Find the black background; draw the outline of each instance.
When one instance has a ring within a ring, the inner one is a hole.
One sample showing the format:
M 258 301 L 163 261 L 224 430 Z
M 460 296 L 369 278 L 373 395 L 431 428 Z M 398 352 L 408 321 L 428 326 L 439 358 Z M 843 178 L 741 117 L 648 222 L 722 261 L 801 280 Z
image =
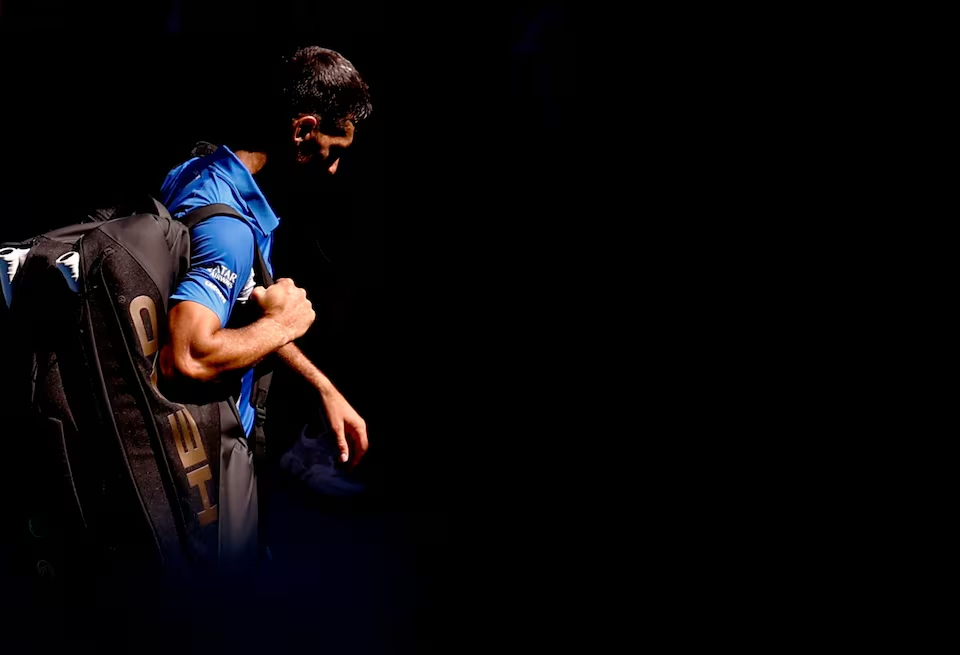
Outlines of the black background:
M 505 278 L 509 286 L 517 233 L 543 228 L 549 214 L 542 198 L 557 181 L 551 176 L 565 150 L 556 136 L 572 111 L 566 101 L 575 61 L 566 50 L 570 12 L 558 3 L 518 3 L 482 13 L 469 4 L 457 15 L 426 9 L 422 18 L 411 9 L 387 11 L 382 3 L 334 3 L 285 0 L 229 2 L 78 3 L 3 0 L 0 9 L 0 241 L 16 241 L 50 228 L 77 222 L 87 211 L 125 197 L 155 193 L 168 170 L 182 161 L 196 140 L 222 141 L 237 125 L 233 106 L 244 101 L 245 81 L 264 57 L 301 43 L 336 48 L 353 62 L 371 88 L 374 110 L 334 178 L 317 183 L 324 199 L 319 205 L 298 205 L 280 219 L 274 258 L 276 272 L 307 288 L 319 318 L 299 345 L 333 381 L 368 423 L 372 450 L 357 473 L 373 490 L 370 506 L 316 522 L 342 537 L 325 539 L 322 529 L 290 537 L 316 545 L 319 560 L 360 552 L 349 566 L 394 580 L 386 592 L 379 581 L 324 580 L 330 605 L 348 596 L 338 620 L 355 629 L 391 635 L 378 640 L 341 638 L 331 652 L 459 651 L 445 640 L 464 590 L 457 587 L 470 565 L 449 533 L 451 520 L 461 521 L 462 460 L 502 461 L 498 434 L 470 436 L 476 414 L 494 409 L 497 401 L 469 380 L 477 334 L 504 319 L 488 310 Z M 280 374 L 271 393 L 271 438 L 283 443 L 316 406 L 308 388 Z M 364 531 L 383 535 L 380 552 L 356 546 L 348 535 Z M 462 271 L 454 262 L 479 250 L 483 269 Z M 393 574 L 383 568 L 383 561 L 398 561 Z

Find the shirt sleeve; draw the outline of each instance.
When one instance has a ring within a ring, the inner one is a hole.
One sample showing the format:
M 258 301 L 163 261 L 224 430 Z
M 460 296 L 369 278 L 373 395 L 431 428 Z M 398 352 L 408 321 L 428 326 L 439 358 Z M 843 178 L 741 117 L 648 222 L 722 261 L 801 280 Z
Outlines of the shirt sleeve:
M 233 306 L 240 297 L 250 277 L 254 259 L 254 238 L 250 226 L 234 218 L 221 216 L 208 219 L 195 226 L 191 232 L 192 247 L 190 268 L 171 298 L 171 305 L 186 300 L 196 302 L 214 311 L 219 316 L 222 328 L 228 323 Z

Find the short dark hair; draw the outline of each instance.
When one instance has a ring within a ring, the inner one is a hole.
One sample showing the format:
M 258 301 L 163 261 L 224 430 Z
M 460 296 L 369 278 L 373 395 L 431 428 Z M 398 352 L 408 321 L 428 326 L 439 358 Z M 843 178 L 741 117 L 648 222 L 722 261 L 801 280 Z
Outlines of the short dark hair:
M 287 138 L 290 120 L 303 115 L 316 115 L 320 121 L 319 129 L 342 128 L 344 120 L 352 120 L 355 125 L 369 117 L 372 111 L 369 89 L 354 66 L 338 52 L 315 46 L 286 51 L 290 56 L 282 56 L 277 52 L 263 59 L 262 53 L 251 53 L 244 66 L 233 73 L 244 77 L 236 82 L 245 87 L 245 94 L 231 105 L 233 111 L 211 117 L 212 126 L 197 138 L 215 139 L 235 150 L 267 150 Z
M 284 109 L 293 117 L 304 115 L 316 115 L 321 119 L 321 123 L 342 126 L 344 121 L 349 120 L 356 124 L 366 119 L 373 111 L 368 87 L 352 63 L 338 52 L 317 46 L 299 48 L 291 57 L 284 58 L 279 79 L 280 100 Z

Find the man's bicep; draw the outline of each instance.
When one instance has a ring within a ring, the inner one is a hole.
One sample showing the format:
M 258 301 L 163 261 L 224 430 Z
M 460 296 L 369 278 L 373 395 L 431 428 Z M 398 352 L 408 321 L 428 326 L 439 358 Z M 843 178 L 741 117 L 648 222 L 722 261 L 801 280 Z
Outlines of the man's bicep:
M 174 305 L 169 314 L 169 326 L 172 343 L 183 347 L 203 346 L 221 327 L 219 315 L 204 305 L 191 301 L 181 301 Z
M 221 327 L 227 324 L 233 307 L 239 297 L 253 264 L 254 239 L 249 227 L 240 221 L 227 217 L 214 217 L 195 227 L 192 232 L 192 246 L 191 267 L 171 298 L 175 302 L 191 301 L 203 306 L 217 315 Z

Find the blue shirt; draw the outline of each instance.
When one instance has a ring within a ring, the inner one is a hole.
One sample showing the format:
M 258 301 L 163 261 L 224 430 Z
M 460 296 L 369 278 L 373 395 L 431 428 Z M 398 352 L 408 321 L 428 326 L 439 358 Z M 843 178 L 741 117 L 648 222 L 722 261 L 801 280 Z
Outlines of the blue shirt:
M 274 230 L 280 222 L 250 172 L 230 149 L 222 145 L 214 153 L 186 161 L 169 172 L 161 188 L 160 200 L 177 219 L 195 208 L 217 203 L 229 205 L 244 217 L 249 226 L 233 217 L 213 217 L 202 222 L 191 230 L 191 261 L 189 271 L 171 297 L 171 307 L 178 302 L 187 300 L 196 302 L 212 310 L 220 319 L 221 327 L 226 327 L 235 304 L 248 302 L 254 286 L 263 285 L 263 280 L 254 280 L 254 244 L 259 247 L 269 272 L 273 274 L 271 258 Z M 256 411 L 250 403 L 253 386 L 253 369 L 244 372 L 237 407 L 245 433 L 251 435 Z

